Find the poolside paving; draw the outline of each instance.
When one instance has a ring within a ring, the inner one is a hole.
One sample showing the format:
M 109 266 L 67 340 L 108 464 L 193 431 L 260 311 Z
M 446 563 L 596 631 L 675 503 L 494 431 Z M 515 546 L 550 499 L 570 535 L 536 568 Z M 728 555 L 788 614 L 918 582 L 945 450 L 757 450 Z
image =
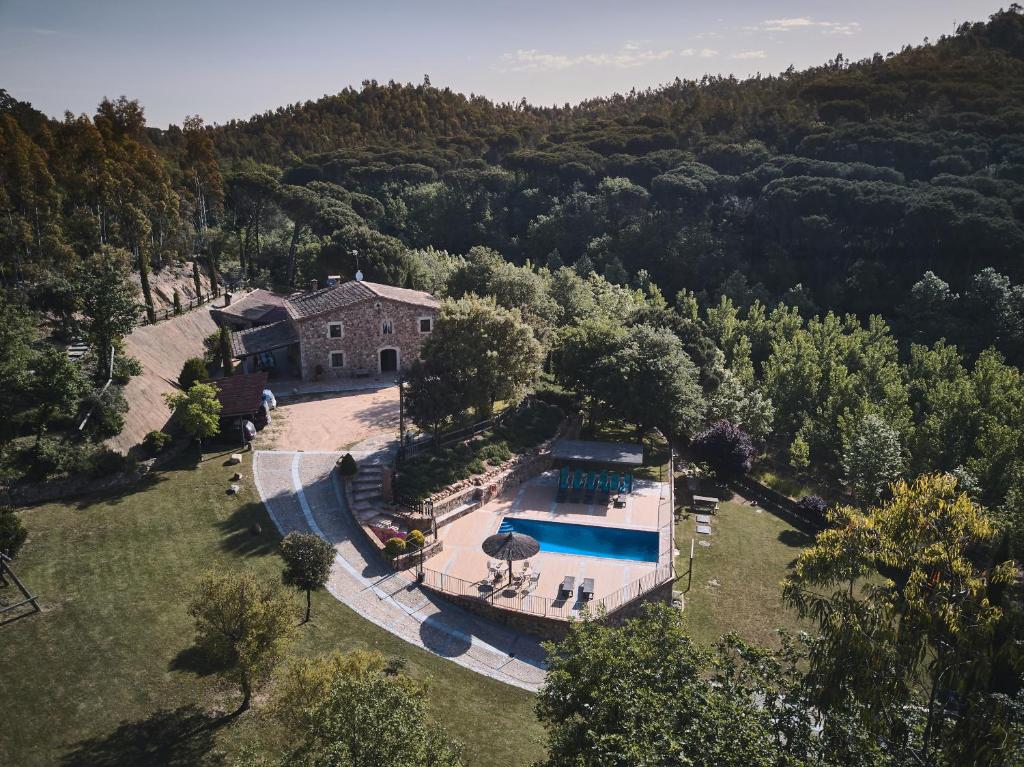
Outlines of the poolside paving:
M 481 674 L 535 692 L 543 683 L 546 671 L 544 652 L 537 640 L 480 617 L 419 588 L 408 576 L 392 571 L 353 520 L 333 468 L 341 454 L 336 452 L 255 451 L 253 455 L 253 476 L 263 502 L 282 535 L 294 531 L 315 532 L 333 544 L 337 553 L 327 591 L 366 619 L 405 640 Z
M 671 558 L 671 513 L 668 484 L 638 480 L 620 509 L 610 502 L 556 501 L 558 475 L 551 470 L 508 491 L 479 509 L 439 528 L 438 536 L 444 543 L 443 550 L 426 561 L 425 566 L 437 572 L 473 583 L 482 582 L 487 576 L 487 557 L 481 549 L 481 541 L 498 531 L 503 518 L 508 517 L 659 532 L 660 563 L 541 551 L 531 559 L 532 571 L 541 574 L 532 595 L 552 600 L 558 598 L 559 586 L 566 576 L 572 576 L 578 586 L 586 578 L 593 578 L 595 586 L 594 598 L 599 600 L 624 588 L 653 572 L 658 564 L 669 565 Z M 570 607 L 577 610 L 582 607 L 577 590 Z

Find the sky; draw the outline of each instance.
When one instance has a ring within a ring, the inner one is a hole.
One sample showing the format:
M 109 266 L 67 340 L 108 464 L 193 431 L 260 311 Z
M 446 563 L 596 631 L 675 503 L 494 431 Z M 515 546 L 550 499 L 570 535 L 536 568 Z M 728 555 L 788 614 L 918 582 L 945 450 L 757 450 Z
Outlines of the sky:
M 162 128 L 194 113 L 217 124 L 336 92 L 369 79 L 419 83 L 428 74 L 433 85 L 504 101 L 526 100 L 539 105 L 565 104 L 711 73 L 745 77 L 820 64 L 840 53 L 853 60 L 952 33 L 960 22 L 983 20 L 1005 3 L 982 0 L 887 0 L 788 2 L 657 0 L 515 0 L 333 0 L 0 0 L 0 87 L 54 117 L 67 111 L 92 114 L 102 97 L 129 96 L 144 105 L 148 124 Z

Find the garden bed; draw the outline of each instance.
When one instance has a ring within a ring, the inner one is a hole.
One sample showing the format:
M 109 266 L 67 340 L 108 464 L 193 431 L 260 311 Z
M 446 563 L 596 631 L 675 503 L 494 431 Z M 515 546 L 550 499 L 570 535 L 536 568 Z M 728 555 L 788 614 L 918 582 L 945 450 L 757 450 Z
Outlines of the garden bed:
M 447 492 L 457 489 L 457 484 L 478 475 L 502 472 L 516 455 L 528 451 L 554 436 L 564 418 L 562 409 L 539 401 L 507 417 L 502 423 L 470 440 L 432 452 L 428 451 L 406 461 L 394 481 L 394 490 L 397 496 L 420 500 L 426 499 L 441 491 Z

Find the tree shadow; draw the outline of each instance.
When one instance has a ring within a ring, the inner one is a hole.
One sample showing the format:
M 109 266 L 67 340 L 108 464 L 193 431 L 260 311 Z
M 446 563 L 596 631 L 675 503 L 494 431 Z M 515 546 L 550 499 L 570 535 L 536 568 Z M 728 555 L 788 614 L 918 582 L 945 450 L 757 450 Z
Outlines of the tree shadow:
M 789 547 L 794 547 L 805 548 L 811 546 L 814 542 L 814 536 L 811 535 L 804 531 L 795 529 L 787 529 L 779 532 L 777 538 L 779 542 Z
M 420 638 L 427 649 L 443 657 L 457 657 L 466 653 L 472 647 L 472 640 L 467 634 L 459 633 L 454 633 L 451 629 L 444 625 L 444 621 L 439 614 L 433 614 L 420 624 Z
M 135 721 L 123 721 L 110 733 L 78 742 L 60 761 L 61 767 L 119 767 L 123 765 L 172 767 L 211 766 L 224 764 L 223 756 L 213 752 L 217 724 L 222 720 L 206 713 L 193 704 L 172 709 L 160 709 L 144 719 Z
M 277 552 L 280 540 L 276 528 L 268 516 L 262 502 L 248 502 L 236 509 L 229 517 L 216 524 L 222 535 L 219 545 L 222 551 L 239 556 L 263 556 Z
M 227 670 L 228 666 L 224 660 L 215 658 L 197 643 L 181 650 L 168 664 L 168 671 L 189 673 L 199 677 L 207 677 Z

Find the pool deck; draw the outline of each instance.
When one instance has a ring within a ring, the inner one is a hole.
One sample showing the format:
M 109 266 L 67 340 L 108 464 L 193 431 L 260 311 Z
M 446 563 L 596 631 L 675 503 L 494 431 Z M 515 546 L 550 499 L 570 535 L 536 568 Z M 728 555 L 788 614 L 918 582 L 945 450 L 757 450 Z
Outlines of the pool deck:
M 533 595 L 554 599 L 563 578 L 569 574 L 576 579 L 577 589 L 585 577 L 594 579 L 595 599 L 600 599 L 629 585 L 656 569 L 656 564 L 669 565 L 672 553 L 670 543 L 672 511 L 669 502 L 669 486 L 665 483 L 637 480 L 623 508 L 615 508 L 612 503 L 556 502 L 558 474 L 551 470 L 523 484 L 476 510 L 439 529 L 438 536 L 443 542 L 443 550 L 425 562 L 425 566 L 438 572 L 472 582 L 480 581 L 487 577 L 487 556 L 481 549 L 482 540 L 498 531 L 503 517 L 524 518 L 567 523 L 653 531 L 660 531 L 659 548 L 661 561 L 655 563 L 559 553 L 541 552 L 531 559 L 532 570 L 542 574 Z

